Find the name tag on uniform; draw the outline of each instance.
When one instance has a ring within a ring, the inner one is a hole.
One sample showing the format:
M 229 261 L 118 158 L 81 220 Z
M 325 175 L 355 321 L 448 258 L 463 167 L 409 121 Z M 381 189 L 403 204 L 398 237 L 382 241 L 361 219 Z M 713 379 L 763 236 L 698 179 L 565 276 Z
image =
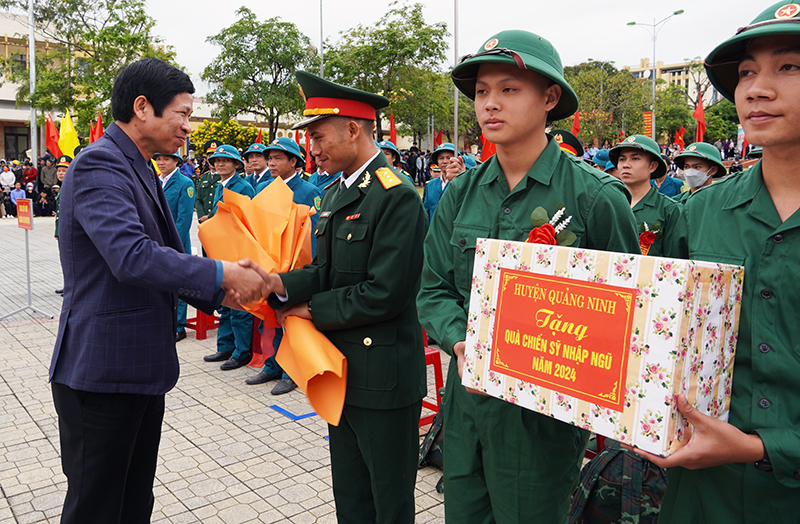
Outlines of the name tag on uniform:
M 320 213 L 320 218 L 326 218 L 330 216 L 331 212 L 329 211 L 324 211 Z

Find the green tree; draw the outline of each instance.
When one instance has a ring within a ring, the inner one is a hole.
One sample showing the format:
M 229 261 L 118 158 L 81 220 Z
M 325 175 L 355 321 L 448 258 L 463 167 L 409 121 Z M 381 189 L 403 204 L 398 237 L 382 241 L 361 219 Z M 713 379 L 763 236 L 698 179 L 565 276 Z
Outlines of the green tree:
M 657 89 L 656 100 L 656 123 L 657 135 L 670 142 L 674 141 L 675 133 L 682 126 L 693 133 L 696 126 L 694 118 L 691 116 L 693 111 L 684 89 L 674 84 L 662 89 Z M 683 140 L 687 141 L 688 137 L 693 136 L 686 133 Z
M 203 144 L 210 140 L 218 141 L 219 144 L 228 144 L 242 150 L 246 148 L 256 140 L 258 133 L 258 128 L 251 124 L 243 126 L 232 120 L 216 121 L 203 120 L 203 122 L 190 136 L 190 142 L 195 146 L 195 150 L 204 154 L 204 151 L 200 151 Z
M 292 23 L 282 21 L 277 17 L 259 23 L 254 13 L 245 7 L 240 7 L 236 12 L 239 19 L 233 24 L 206 40 L 221 47 L 222 51 L 205 69 L 201 77 L 215 87 L 206 96 L 207 101 L 218 105 L 214 115 L 225 120 L 242 113 L 250 113 L 264 117 L 269 125 L 269 140 L 274 140 L 281 115 L 299 112 L 303 107 L 303 100 L 296 85 L 295 70 L 312 68 L 319 59 L 309 39 Z
M 440 96 L 444 93 L 431 74 L 441 74 L 447 47 L 445 39 L 449 34 L 444 23 L 427 24 L 422 13 L 423 6 L 420 2 L 408 6 L 394 7 L 375 24 L 369 26 L 359 25 L 340 34 L 340 40 L 334 45 L 326 45 L 325 64 L 326 76 L 334 81 L 367 91 L 382 94 L 398 103 L 395 116 L 417 138 L 423 136 L 428 116 L 433 114 L 435 121 L 444 123 L 446 119 L 439 120 L 435 113 L 439 104 L 448 103 Z M 381 111 L 377 111 L 376 116 L 378 140 L 384 139 L 381 122 Z M 388 117 L 388 109 L 382 117 Z M 390 6 L 398 5 L 395 1 Z
M 706 133 L 704 139 L 709 142 L 713 142 L 717 140 L 723 140 L 736 137 L 738 130 L 739 120 L 735 105 L 727 99 L 724 99 L 706 110 Z
M 34 13 L 37 31 L 56 45 L 45 54 L 41 53 L 36 56 L 37 78 L 36 90 L 31 97 L 28 68 L 10 67 L 6 60 L 6 76 L 10 81 L 21 84 L 15 99 L 18 105 L 28 103 L 44 112 L 69 108 L 78 121 L 76 129 L 80 135 L 88 136 L 89 122 L 97 118 L 98 108 L 103 108 L 103 120 L 107 123 L 112 120 L 109 104 L 113 82 L 121 68 L 133 61 L 146 57 L 155 57 L 174 62 L 174 54 L 171 48 L 162 46 L 162 40 L 151 34 L 155 21 L 146 13 L 144 0 L 37 0 Z M 0 0 L 0 8 L 14 11 L 27 10 L 27 0 Z
M 573 66 L 564 67 L 565 78 L 576 92 L 580 105 L 580 127 L 579 138 L 588 144 L 596 139 L 600 145 L 607 141 L 611 144 L 615 143 L 621 134 L 628 135 L 642 132 L 643 112 L 649 110 L 650 100 L 649 89 L 625 70 L 618 70 L 611 62 L 592 61 Z M 553 127 L 571 129 L 573 121 L 573 116 L 553 123 Z

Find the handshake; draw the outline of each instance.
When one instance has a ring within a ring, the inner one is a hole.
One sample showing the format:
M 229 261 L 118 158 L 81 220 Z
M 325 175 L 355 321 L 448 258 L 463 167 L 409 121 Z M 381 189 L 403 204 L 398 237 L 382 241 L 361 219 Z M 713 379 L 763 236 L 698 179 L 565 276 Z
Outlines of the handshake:
M 285 289 L 281 280 L 277 273 L 269 273 L 249 259 L 244 259 L 237 262 L 222 261 L 223 269 L 223 277 L 222 288 L 225 292 L 225 297 L 221 305 L 237 309 L 242 309 L 241 305 L 257 301 L 268 296 L 272 293 L 285 294 Z

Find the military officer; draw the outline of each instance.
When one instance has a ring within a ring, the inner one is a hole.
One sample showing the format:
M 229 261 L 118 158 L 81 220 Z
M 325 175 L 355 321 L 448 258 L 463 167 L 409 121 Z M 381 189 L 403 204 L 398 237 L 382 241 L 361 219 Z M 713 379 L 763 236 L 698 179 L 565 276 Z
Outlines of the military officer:
M 554 138 L 562 150 L 578 158 L 582 158 L 584 154 L 584 150 L 580 142 L 575 135 L 568 131 L 563 129 L 553 129 L 547 134 Z
M 699 414 L 680 394 L 677 405 L 694 429 L 689 443 L 667 458 L 650 458 L 668 470 L 669 481 L 659 518 L 659 524 L 741 524 L 750 523 L 795 524 L 800 513 L 800 405 L 797 392 L 800 361 L 797 339 L 797 312 L 800 308 L 800 217 L 800 175 L 795 164 L 800 152 L 800 5 L 779 1 L 710 52 L 704 63 L 710 81 L 722 95 L 734 102 L 748 141 L 763 147 L 763 157 L 754 167 L 697 191 L 683 206 L 692 228 L 688 252 L 692 259 L 744 265 L 745 274 L 728 423 Z
M 388 106 L 387 98 L 335 84 L 300 70 L 296 75 L 306 97 L 305 119 L 294 127 L 307 127 L 313 142 L 312 153 L 325 172 L 343 172 L 342 181 L 323 196 L 317 230 L 317 256 L 312 264 L 288 273 L 263 275 L 276 295 L 270 296 L 269 304 L 287 308 L 278 312 L 279 320 L 290 314 L 311 319 L 348 359 L 347 391 L 340 425 L 329 427 L 332 479 L 337 516 L 340 523 L 413 523 L 415 514 L 414 490 L 419 446 L 418 426 L 422 400 L 427 390 L 422 334 L 414 301 L 422 265 L 422 243 L 426 227 L 424 211 L 414 185 L 391 167 L 375 144 L 372 133 L 376 108 Z
M 153 158 L 161 174 L 159 176 L 168 206 L 173 217 L 185 253 L 191 254 L 191 242 L 189 233 L 191 228 L 195 204 L 194 185 L 191 179 L 183 176 L 179 169 L 182 159 L 179 153 L 167 154 L 158 152 Z M 179 299 L 178 305 L 176 343 L 186 338 L 187 303 Z
M 620 179 L 631 194 L 631 207 L 637 223 L 640 235 L 640 247 L 644 255 L 687 258 L 687 229 L 680 205 L 650 184 L 650 180 L 665 176 L 668 167 L 660 154 L 658 145 L 652 138 L 642 135 L 631 135 L 615 146 L 609 152 L 609 160 L 616 165 Z
M 263 150 L 268 158 L 269 173 L 272 177 L 268 180 L 260 183 L 256 190 L 258 194 L 267 187 L 269 183 L 276 178 L 281 178 L 293 192 L 293 203 L 307 205 L 315 210 L 315 214 L 311 218 L 312 230 L 316 228 L 319 216 L 320 205 L 323 192 L 315 186 L 302 179 L 295 169 L 296 161 L 302 158 L 302 153 L 295 141 L 287 137 L 279 137 Z M 281 368 L 276 361 L 277 352 L 283 335 L 283 328 L 276 328 L 273 338 L 274 355 L 266 359 L 261 372 L 245 381 L 249 385 L 260 384 L 276 379 L 281 379 L 270 392 L 275 396 L 288 393 L 296 388 L 296 384 Z M 312 235 L 311 240 L 312 257 L 316 255 L 316 236 Z
M 211 168 L 200 175 L 196 182 L 195 208 L 199 224 L 208 219 L 213 214 L 214 202 L 214 197 L 216 193 L 216 188 L 221 176 L 213 168 L 213 164 L 209 163 Z M 218 145 L 217 142 L 211 141 L 208 146 L 207 150 L 207 154 L 213 154 Z M 206 251 L 203 251 L 204 256 Z
M 504 401 L 468 391 L 461 382 L 476 239 L 481 237 L 525 241 L 531 229 L 530 214 L 536 207 L 543 206 L 551 217 L 562 204 L 571 218 L 568 229 L 576 234 L 575 246 L 622 252 L 638 252 L 638 243 L 627 191 L 622 184 L 563 151 L 557 142 L 545 134 L 546 123 L 573 115 L 579 105 L 575 93 L 564 78 L 560 56 L 546 39 L 525 31 L 503 31 L 486 40 L 476 54 L 466 56 L 451 74 L 456 87 L 474 101 L 477 119 L 486 138 L 497 145 L 497 153 L 489 160 L 455 178 L 441 198 L 425 241 L 425 261 L 417 303 L 423 326 L 451 357 L 444 404 L 445 520 L 459 524 L 539 522 L 560 523 L 565 519 L 589 435 L 586 431 Z
M 675 157 L 674 162 L 683 172 L 686 182 L 690 189 L 679 194 L 674 197 L 674 201 L 684 204 L 690 195 L 699 189 L 712 184 L 714 178 L 722 178 L 728 173 L 722 161 L 719 150 L 711 144 L 703 142 L 691 144 Z
M 265 152 L 266 146 L 261 143 L 253 143 L 248 148 L 243 155 L 244 160 L 249 164 L 254 172 L 244 179 L 256 190 L 259 184 L 272 179 L 268 169 Z
M 219 324 L 217 335 L 217 353 L 203 357 L 206 362 L 224 361 L 219 368 L 224 371 L 236 369 L 245 365 L 249 362 L 252 356 L 251 350 L 253 318 L 250 313 L 225 307 L 220 307 Z M 237 149 L 229 144 L 219 145 L 209 159 L 213 169 L 220 175 L 220 180 L 216 188 L 213 205 L 211 212 L 211 218 L 216 212 L 218 203 L 223 201 L 223 188 L 239 193 L 251 198 L 255 195 L 253 188 L 236 171 L 244 165 Z

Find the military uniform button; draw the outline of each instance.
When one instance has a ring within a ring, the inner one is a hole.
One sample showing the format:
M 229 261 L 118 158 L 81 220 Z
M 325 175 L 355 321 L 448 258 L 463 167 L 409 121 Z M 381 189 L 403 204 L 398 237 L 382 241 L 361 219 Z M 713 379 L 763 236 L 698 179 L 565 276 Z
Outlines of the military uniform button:
M 512 209 L 507 207 L 503 210 L 504 214 L 509 215 L 511 213 Z
M 771 350 L 771 346 L 769 344 L 765 343 L 760 343 L 758 346 L 759 351 L 763 353 L 767 353 Z
M 783 242 L 784 240 L 784 236 L 780 233 L 773 236 L 772 239 L 774 243 L 779 244 Z
M 184 292 L 184 288 L 178 288 L 177 293 L 180 294 L 185 294 Z
M 314 234 L 317 235 L 319 231 L 318 229 L 315 229 Z
M 465 239 L 461 239 L 459 242 L 459 244 L 461 247 L 465 247 L 466 245 L 466 241 Z
M 770 407 L 771 406 L 771 402 L 769 399 L 765 398 L 761 398 L 759 401 L 759 406 L 765 409 Z
M 372 345 L 372 339 L 369 337 L 365 337 L 363 341 L 363 344 L 368 347 Z
M 351 241 L 352 235 L 352 234 L 348 234 L 347 237 L 348 242 L 350 239 Z
M 773 294 L 773 293 L 770 289 L 764 288 L 766 289 L 761 290 L 760 294 L 762 298 L 767 299 L 768 299 L 772 298 Z

